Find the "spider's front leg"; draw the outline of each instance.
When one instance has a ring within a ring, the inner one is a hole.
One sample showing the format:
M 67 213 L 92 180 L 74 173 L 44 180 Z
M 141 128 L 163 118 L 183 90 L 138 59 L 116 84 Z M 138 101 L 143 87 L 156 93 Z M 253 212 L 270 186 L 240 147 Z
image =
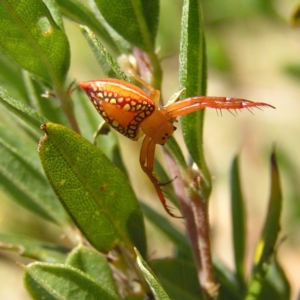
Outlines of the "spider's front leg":
M 145 136 L 145 137 L 142 144 L 140 155 L 140 164 L 142 169 L 147 175 L 153 184 L 156 190 L 158 196 L 164 208 L 169 215 L 175 218 L 182 218 L 181 216 L 177 216 L 172 213 L 167 205 L 166 200 L 161 189 L 161 185 L 157 179 L 153 174 L 154 161 L 155 151 L 156 144 L 153 141 L 151 137 L 147 136 Z
M 205 108 L 224 109 L 228 110 L 233 109 L 240 109 L 256 107 L 267 107 L 276 108 L 271 105 L 261 102 L 254 102 L 247 100 L 239 98 L 221 97 L 217 97 L 199 96 L 195 97 L 187 98 L 181 101 L 172 104 L 164 108 L 164 113 L 168 119 L 173 119 L 180 116 L 186 115 L 193 112 L 198 111 Z

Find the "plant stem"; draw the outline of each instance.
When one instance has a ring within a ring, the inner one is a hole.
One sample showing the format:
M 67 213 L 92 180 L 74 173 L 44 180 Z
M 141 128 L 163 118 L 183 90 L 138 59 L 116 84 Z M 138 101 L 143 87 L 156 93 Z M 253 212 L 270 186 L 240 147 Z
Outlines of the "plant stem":
M 61 107 L 69 122 L 72 129 L 76 132 L 80 134 L 80 130 L 75 116 L 74 109 L 74 105 L 72 99 L 71 100 L 69 93 L 61 86 L 57 86 L 56 84 L 56 89 L 55 93 L 57 96 L 60 102 Z
M 187 232 L 191 245 L 198 272 L 198 279 L 205 299 L 217 299 L 218 295 L 218 288 L 219 286 L 215 281 L 213 269 L 210 242 L 210 234 L 208 208 L 208 202 L 201 194 L 200 186 L 194 183 L 197 182 L 192 178 L 191 174 L 184 173 L 184 178 L 182 178 L 182 174 L 179 169 L 178 165 L 170 154 L 165 150 L 168 165 L 172 177 L 177 178 L 174 182 L 174 189 L 179 200 L 183 215 L 185 219 L 185 223 Z M 192 188 L 190 182 L 194 182 L 193 186 Z
M 218 289 L 219 285 L 215 282 L 214 273 L 212 262 L 211 250 L 210 243 L 210 229 L 209 224 L 208 201 L 200 197 L 199 193 L 195 194 L 191 198 L 191 206 L 193 213 L 196 229 L 196 234 L 200 257 L 200 269 L 198 269 L 198 275 L 200 283 L 205 294 L 207 299 L 217 299 L 218 295 Z

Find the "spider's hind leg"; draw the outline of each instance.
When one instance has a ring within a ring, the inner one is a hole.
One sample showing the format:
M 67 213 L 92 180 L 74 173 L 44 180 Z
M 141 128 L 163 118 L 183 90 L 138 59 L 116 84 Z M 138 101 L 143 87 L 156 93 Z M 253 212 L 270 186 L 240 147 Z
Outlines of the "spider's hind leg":
M 175 218 L 182 218 L 182 216 L 178 216 L 172 213 L 166 202 L 166 200 L 161 189 L 161 184 L 153 174 L 154 159 L 155 151 L 155 147 L 156 145 L 149 136 L 145 136 L 142 146 L 140 154 L 140 161 L 141 167 L 143 170 L 147 175 L 151 181 L 154 186 L 158 196 L 166 212 L 171 216 Z M 167 184 L 169 183 L 171 182 L 167 182 Z
M 138 75 L 129 73 L 128 76 L 132 77 L 138 82 L 147 90 L 150 92 L 149 96 L 152 100 L 157 108 L 160 97 L 160 91 L 155 89 L 140 77 Z
M 158 182 L 159 186 L 164 186 L 168 185 L 174 181 L 175 179 L 176 181 L 177 176 L 172 179 L 162 182 Z

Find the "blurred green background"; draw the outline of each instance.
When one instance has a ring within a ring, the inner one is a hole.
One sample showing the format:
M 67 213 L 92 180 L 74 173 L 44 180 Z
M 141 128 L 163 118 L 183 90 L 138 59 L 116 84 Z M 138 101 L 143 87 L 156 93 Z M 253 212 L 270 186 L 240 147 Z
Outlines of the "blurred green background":
M 230 267 L 234 266 L 231 245 L 229 175 L 230 165 L 234 156 L 239 152 L 243 188 L 247 210 L 248 250 L 249 267 L 265 214 L 269 190 L 269 171 L 268 160 L 272 147 L 276 147 L 278 155 L 284 202 L 281 237 L 285 240 L 278 246 L 278 257 L 292 285 L 294 297 L 299 292 L 300 284 L 300 181 L 300 123 L 299 119 L 300 105 L 300 28 L 290 27 L 290 18 L 299 1 L 289 0 L 203 0 L 203 10 L 206 29 L 208 64 L 208 95 L 239 97 L 255 101 L 262 101 L 275 106 L 276 110 L 268 109 L 238 112 L 237 118 L 227 112 L 220 113 L 213 110 L 206 110 L 205 141 L 206 156 L 213 179 L 213 189 L 210 208 L 213 252 Z M 174 93 L 178 91 L 178 58 L 182 1 L 165 0 L 161 2 L 161 14 L 158 44 L 164 72 L 162 96 L 165 102 Z M 0 224 L 2 232 L 7 232 L 26 235 L 63 243 L 62 233 L 52 225 L 45 226 L 45 222 L 21 208 L 1 194 Z M 102 77 L 101 70 L 78 28 L 66 19 L 65 25 L 71 46 L 72 57 L 69 79 L 81 81 Z M 149 181 L 140 168 L 138 160 L 140 142 L 135 143 L 119 135 L 124 160 L 128 168 L 135 191 L 144 200 L 148 201 L 162 212 L 162 208 Z M 27 263 L 16 255 L 0 251 L 0 299 L 29 299 L 22 285 L 22 270 L 15 262 Z M 173 249 L 153 227 L 147 226 L 152 240 L 149 253 L 155 258 L 171 254 Z M 174 136 L 182 142 L 180 128 Z M 173 219 L 177 226 L 183 229 L 181 222 Z

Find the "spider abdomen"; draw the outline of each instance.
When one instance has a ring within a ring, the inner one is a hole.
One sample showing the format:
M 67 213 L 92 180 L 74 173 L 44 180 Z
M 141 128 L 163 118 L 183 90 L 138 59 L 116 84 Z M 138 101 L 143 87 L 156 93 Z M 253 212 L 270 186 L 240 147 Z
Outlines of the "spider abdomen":
M 122 134 L 131 139 L 136 138 L 142 121 L 146 118 L 151 115 L 155 108 L 154 104 L 147 94 L 133 85 L 128 84 L 124 85 L 123 81 L 109 79 L 109 83 L 105 80 L 97 80 L 80 83 L 81 86 L 88 96 L 98 112 L 109 125 Z

